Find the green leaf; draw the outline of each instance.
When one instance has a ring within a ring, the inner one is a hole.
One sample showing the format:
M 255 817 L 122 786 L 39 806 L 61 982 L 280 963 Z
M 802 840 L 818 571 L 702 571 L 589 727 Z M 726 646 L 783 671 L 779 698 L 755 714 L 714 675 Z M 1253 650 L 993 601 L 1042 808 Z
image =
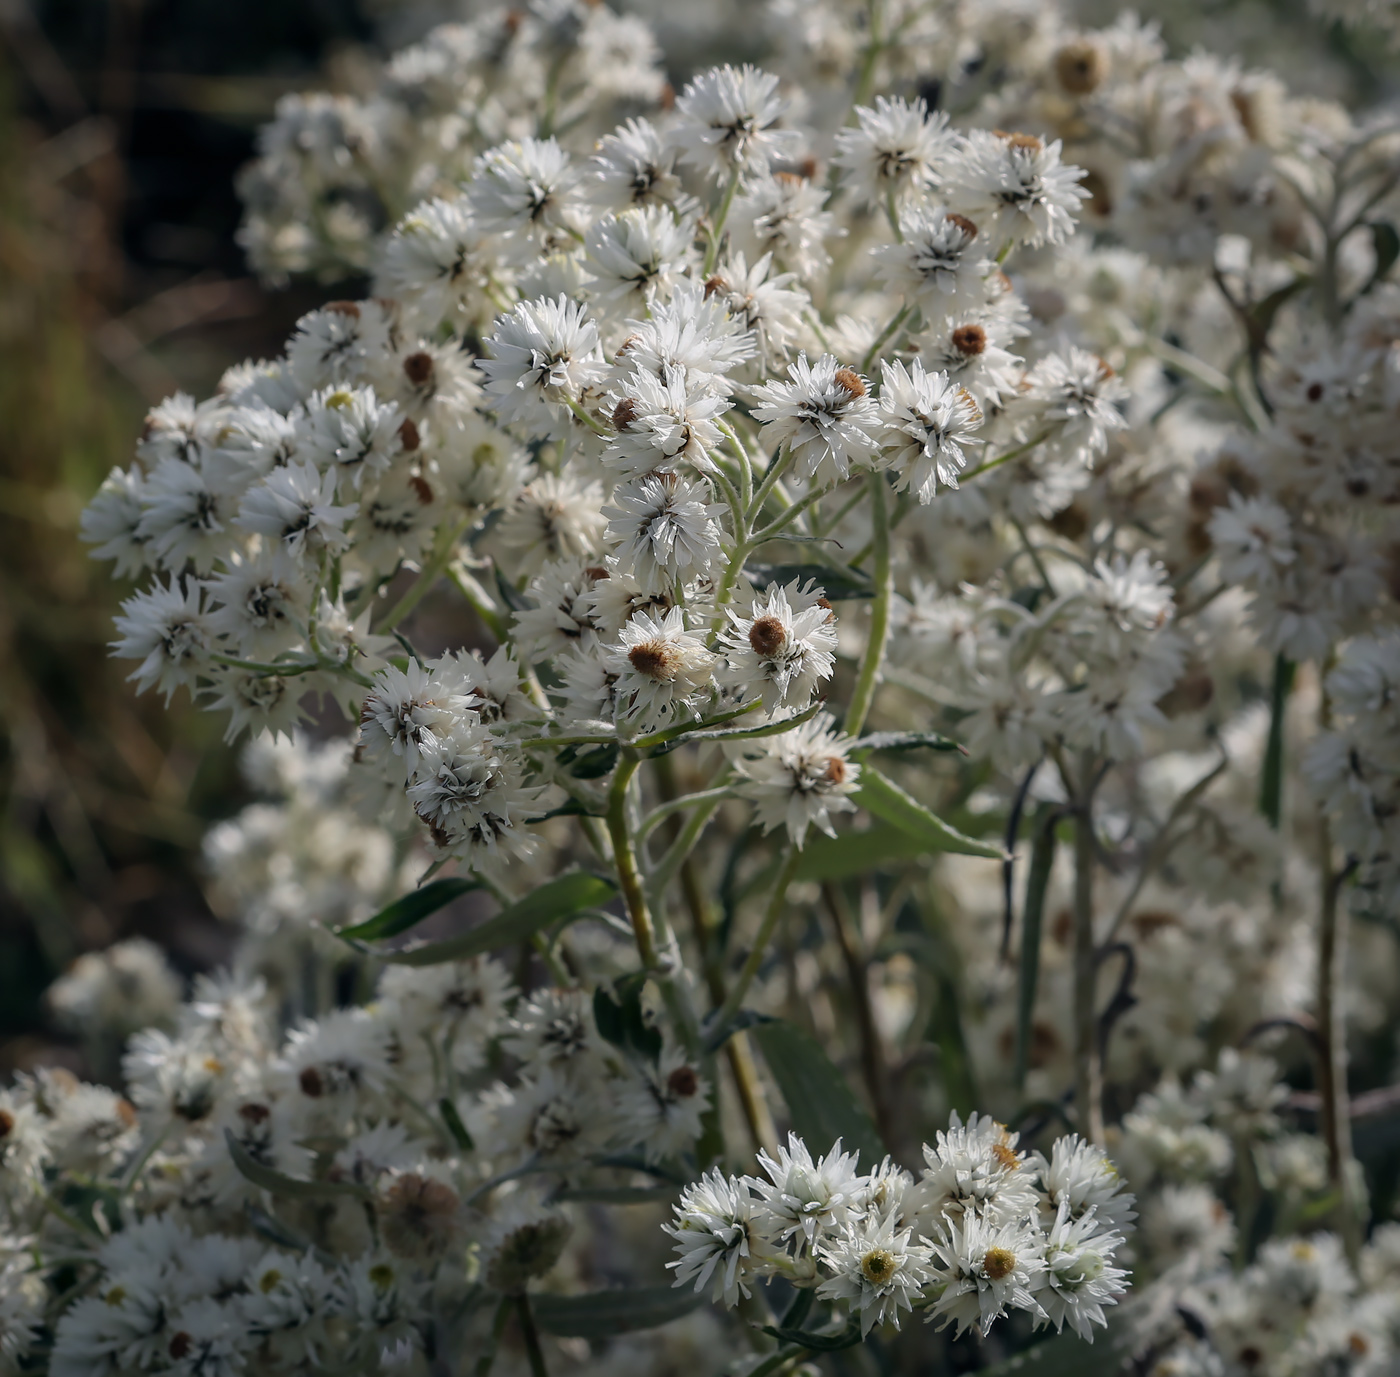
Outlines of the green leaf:
M 776 1020 L 755 1026 L 752 1033 L 786 1102 L 793 1131 L 802 1137 L 813 1154 L 826 1153 L 839 1137 L 847 1150 L 860 1150 L 862 1163 L 868 1168 L 876 1165 L 887 1152 L 871 1119 L 823 1048 L 808 1034 L 790 1023 Z
M 474 1151 L 475 1145 L 455 1106 L 450 1098 L 444 1097 L 439 1101 L 439 1110 L 445 1124 L 458 1147 L 462 1150 L 468 1152 Z
M 428 883 L 396 900 L 362 923 L 336 930 L 336 936 L 354 941 L 379 940 L 395 936 L 410 929 L 463 894 L 483 888 L 481 881 L 470 877 L 452 877 Z
M 554 1201 L 567 1201 L 581 1203 L 603 1203 L 620 1205 L 637 1204 L 652 1204 L 676 1199 L 678 1189 L 673 1186 L 649 1187 L 583 1187 L 563 1188 L 553 1193 L 550 1199 Z
M 867 830 L 841 833 L 834 839 L 824 837 L 802 850 L 794 879 L 820 882 L 843 879 L 868 872 L 886 863 L 912 861 L 926 854 L 929 848 L 906 831 L 891 824 L 878 822 Z
M 901 751 L 923 748 L 941 751 L 956 751 L 964 755 L 968 754 L 966 748 L 954 740 L 933 732 L 880 732 L 868 734 L 857 739 L 849 749 L 849 754 L 859 760 L 872 751 Z
M 706 731 L 696 731 L 687 735 L 672 738 L 652 748 L 649 752 L 649 757 L 657 757 L 668 753 L 682 746 L 717 741 L 768 737 L 785 733 L 815 716 L 825 705 L 819 700 L 799 714 L 755 727 L 734 728 Z
M 814 1352 L 835 1352 L 850 1348 L 862 1342 L 862 1336 L 858 1325 L 853 1323 L 846 1330 L 833 1334 L 820 1334 L 784 1326 L 763 1326 L 763 1331 L 785 1343 L 793 1344 Z
M 1115 1317 L 1106 1330 L 1096 1330 L 1096 1341 L 1090 1344 L 1068 1330 L 981 1371 L 979 1377 L 1114 1377 L 1137 1344 L 1134 1327 Z
M 1271 689 L 1271 716 L 1265 754 L 1260 777 L 1260 811 L 1276 831 L 1279 827 L 1282 811 L 1283 761 L 1285 741 L 1285 721 L 1288 699 L 1292 689 L 1295 671 L 1295 664 L 1279 653 L 1275 659 Z
M 390 964 L 420 967 L 467 959 L 512 943 L 527 939 L 556 919 L 605 903 L 616 894 L 616 885 L 609 879 L 588 872 L 574 871 L 547 883 L 487 921 L 456 937 L 402 951 L 374 953 Z
M 821 564 L 752 564 L 745 565 L 744 574 L 758 590 L 774 585 L 785 586 L 796 580 L 803 583 L 811 581 L 817 584 L 831 602 L 874 598 L 873 584 L 853 571 L 842 570 Z
M 984 841 L 968 836 L 947 824 L 896 784 L 867 764 L 862 766 L 859 787 L 852 800 L 874 815 L 919 839 L 926 850 L 947 852 L 1003 860 L 1007 856 L 1000 843 Z
M 556 1336 L 592 1339 L 608 1338 L 615 1334 L 657 1328 L 685 1316 L 705 1302 L 705 1296 L 688 1287 L 683 1289 L 667 1286 L 638 1288 L 622 1288 L 565 1296 L 532 1292 L 530 1299 L 532 1312 L 539 1328 Z
M 612 771 L 616 765 L 619 753 L 619 743 L 611 742 L 590 747 L 575 759 L 569 771 L 570 776 L 581 779 L 595 779 L 603 777 Z
M 371 1198 L 371 1192 L 364 1186 L 351 1182 L 315 1181 L 292 1178 L 257 1161 L 239 1142 L 230 1130 L 225 1129 L 226 1146 L 235 1167 L 251 1183 L 272 1193 L 292 1198 L 327 1201 L 350 1196 L 365 1199 Z
M 1015 1075 L 1017 1087 L 1023 1086 L 1028 1065 L 1037 984 L 1045 899 L 1053 864 L 1056 841 L 1055 829 L 1061 813 L 1056 805 L 1045 804 L 1040 809 L 1034 839 L 1023 909 L 1020 960 Z
M 595 1022 L 601 1037 L 625 1051 L 655 1063 L 662 1049 L 662 1034 L 646 1020 L 641 1003 L 641 994 L 648 977 L 645 971 L 632 973 L 614 981 L 615 999 L 602 984 L 595 989 L 593 1000 Z

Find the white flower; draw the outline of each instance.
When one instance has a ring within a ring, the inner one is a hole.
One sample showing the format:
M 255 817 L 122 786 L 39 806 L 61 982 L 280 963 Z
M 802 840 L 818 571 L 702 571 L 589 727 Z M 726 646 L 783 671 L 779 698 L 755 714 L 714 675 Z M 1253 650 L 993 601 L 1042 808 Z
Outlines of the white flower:
M 314 464 L 305 461 L 276 469 L 264 480 L 247 491 L 234 523 L 246 530 L 279 541 L 293 559 L 325 550 L 345 548 L 350 542 L 345 527 L 358 511 L 358 504 L 335 505 L 337 478 L 335 472 L 319 473 Z
M 203 606 L 203 590 L 196 580 L 172 580 L 166 586 L 158 582 L 123 602 L 121 612 L 114 624 L 120 638 L 112 643 L 112 653 L 119 658 L 136 659 L 142 662 L 129 678 L 136 682 L 139 693 L 154 685 L 168 701 L 178 686 L 194 687 L 195 678 L 206 663 L 212 638 Z
M 644 733 L 666 725 L 701 702 L 711 690 L 714 656 L 700 638 L 685 631 L 685 614 L 681 607 L 673 607 L 658 620 L 640 611 L 622 628 L 618 643 L 605 649 L 602 665 L 617 676 L 615 692 L 621 721 Z
M 817 1251 L 819 1234 L 845 1223 L 861 1182 L 856 1170 L 859 1153 L 843 1153 L 840 1138 L 826 1155 L 814 1161 L 804 1141 L 790 1132 L 786 1146 L 779 1146 L 776 1158 L 761 1149 L 757 1159 L 768 1179 L 745 1178 L 750 1189 L 757 1195 L 757 1216 L 761 1229 L 781 1240 L 795 1242 L 799 1250 Z
M 526 660 L 531 661 L 558 654 L 575 645 L 590 646 L 596 643 L 598 633 L 588 595 L 596 582 L 609 576 L 607 568 L 601 565 L 589 565 L 577 558 L 552 561 L 546 564 L 530 583 L 527 594 L 535 606 L 516 611 L 512 638 Z
M 689 481 L 675 473 L 660 470 L 620 485 L 613 493 L 613 505 L 602 508 L 602 514 L 610 519 L 606 533 L 624 563 L 644 587 L 670 587 L 678 580 L 709 572 L 721 554 L 721 531 L 716 519 L 725 511 L 724 506 L 706 501 L 711 494 L 707 483 Z
M 419 750 L 420 761 L 406 792 L 409 802 L 427 827 L 435 845 L 441 850 L 471 858 L 480 852 L 511 857 L 525 856 L 536 848 L 536 838 L 522 827 L 526 817 L 537 809 L 540 790 L 523 783 L 523 765 L 518 751 L 509 748 L 486 729 L 462 717 L 444 735 L 425 742 Z
M 829 836 L 836 836 L 830 814 L 855 810 L 850 797 L 857 789 L 861 767 L 847 758 L 850 741 L 835 730 L 831 714 L 822 713 L 778 736 L 761 739 L 762 754 L 736 761 L 735 768 L 741 779 L 737 792 L 755 804 L 757 820 L 767 832 L 784 825 L 793 844 L 800 848 L 811 825 Z
M 966 387 L 981 409 L 988 411 L 1016 393 L 1021 376 L 1021 359 L 1004 347 L 1011 337 L 1011 326 L 994 319 L 973 319 L 963 316 L 940 324 L 934 334 L 920 337 L 920 356 L 928 372 L 945 372 L 952 381 Z
M 656 1065 L 645 1063 L 632 1065 L 616 1091 L 618 1124 L 616 1141 L 619 1148 L 641 1147 L 648 1162 L 672 1160 L 693 1149 L 702 1132 L 702 1117 L 711 1102 L 710 1085 L 680 1048 L 666 1048 Z
M 735 253 L 720 265 L 704 285 L 705 296 L 716 298 L 742 329 L 750 331 L 758 346 L 758 353 L 765 366 L 774 367 L 787 359 L 801 329 L 804 313 L 810 309 L 811 300 L 805 291 L 791 289 L 797 274 L 790 272 L 772 274 L 773 254 L 766 254 L 749 267 L 743 253 Z
M 689 200 L 674 169 L 676 152 L 668 147 L 654 126 L 645 119 L 631 118 L 601 140 L 589 167 L 591 178 L 582 189 L 591 200 L 618 211 L 633 206 L 674 206 L 682 212 L 688 208 Z
M 599 348 L 596 322 L 587 317 L 585 306 L 561 296 L 554 300 L 544 298 L 518 303 L 510 313 L 497 318 L 493 334 L 486 341 L 492 355 L 477 362 L 487 377 L 486 391 L 503 422 L 518 422 L 543 434 L 556 432 L 570 402 L 576 403 L 583 389 L 603 377 L 605 370 Z
M 137 467 L 126 470 L 113 467 L 83 512 L 81 520 L 81 539 L 95 546 L 91 557 L 115 561 L 113 572 L 116 577 L 128 577 L 138 573 L 150 563 L 145 549 L 146 538 L 138 533 L 143 513 L 142 498 L 143 478 Z
M 1221 561 L 1221 577 L 1231 583 L 1262 583 L 1274 580 L 1283 568 L 1293 563 L 1297 557 L 1290 518 L 1280 505 L 1267 496 L 1244 497 L 1232 491 L 1228 506 L 1217 507 L 1210 518 L 1209 533 Z
M 906 295 L 921 307 L 927 318 L 934 321 L 986 307 L 988 293 L 985 281 L 994 266 L 988 257 L 985 238 L 971 219 L 935 206 L 919 205 L 900 213 L 900 241 L 872 250 L 880 277 L 892 291 Z
M 517 1006 L 510 1021 L 510 1032 L 502 1041 L 503 1048 L 523 1064 L 586 1064 L 601 1048 L 602 1044 L 594 1023 L 591 998 L 584 989 L 544 989 L 537 992 Z
M 198 573 L 207 573 L 228 550 L 232 542 L 225 531 L 232 512 L 231 498 L 211 481 L 211 473 L 174 458 L 163 459 L 147 477 L 140 490 L 143 513 L 135 533 L 135 541 L 143 547 L 154 564 L 178 573 L 190 562 Z
M 932 1247 L 911 1243 L 912 1229 L 898 1230 L 893 1217 L 876 1215 L 845 1222 L 819 1246 L 820 1259 L 835 1274 L 818 1287 L 818 1296 L 845 1301 L 859 1312 L 861 1333 L 866 1335 L 875 1324 L 893 1323 L 898 1328 L 900 1310 L 912 1310 L 912 1301 L 935 1276 L 931 1269 Z
M 370 757 L 383 759 L 388 753 L 401 758 L 405 774 L 412 774 L 424 759 L 427 751 L 445 737 L 456 723 L 468 715 L 475 719 L 478 700 L 463 684 L 446 681 L 413 659 L 403 671 L 392 665 L 379 671 L 364 699 L 360 720 L 360 749 Z
M 955 198 L 973 219 L 987 228 L 990 236 L 1033 246 L 1061 243 L 1072 235 L 1079 202 L 1090 194 L 1078 184 L 1083 170 L 1061 163 L 1061 143 L 1057 140 L 1048 145 L 1033 135 L 972 130 L 964 136 L 947 178 L 957 188 Z
M 1016 1151 L 1017 1136 L 990 1117 L 973 1113 L 964 1126 L 955 1111 L 948 1130 L 937 1132 L 935 1145 L 924 1145 L 925 1169 L 917 1188 L 918 1216 L 935 1224 L 940 1220 L 979 1217 L 999 1223 L 1033 1214 L 1037 1207 L 1033 1173 L 1022 1154 Z
M 493 532 L 494 544 L 505 557 L 512 575 L 534 575 L 550 560 L 588 558 L 601 548 L 606 519 L 602 513 L 603 487 L 567 472 L 560 476 L 547 474 L 533 480 L 514 495 Z
M 432 332 L 440 322 L 472 315 L 479 309 L 493 272 L 488 240 L 474 218 L 468 198 L 461 196 L 450 199 L 434 198 L 423 202 L 399 222 L 382 250 L 376 280 L 376 292 L 397 299 L 426 332 Z
M 390 325 L 385 309 L 377 301 L 335 301 L 300 318 L 287 350 L 289 371 L 305 394 L 332 385 L 357 382 L 370 373 L 389 347 Z
M 833 214 L 824 210 L 826 191 L 802 175 L 781 171 L 755 181 L 733 206 L 731 223 L 747 254 L 756 260 L 767 254 L 803 279 L 810 278 L 829 265 L 831 258 L 824 241 L 838 233 Z
M 1034 417 L 1026 423 L 1033 435 L 1044 434 L 1045 451 L 1072 463 L 1088 464 L 1106 449 L 1108 432 L 1123 429 L 1127 423 L 1115 404 L 1127 396 L 1125 385 L 1102 359 L 1076 346 L 1047 356 L 1026 374 L 1023 404 Z
M 467 194 L 481 228 L 494 233 L 529 232 L 547 237 L 550 233 L 571 224 L 572 195 L 579 176 L 568 155 L 554 139 L 528 138 L 496 147 L 477 158 Z
M 360 490 L 366 477 L 378 478 L 405 449 L 403 428 L 406 422 L 394 401 L 381 402 L 372 387 L 334 387 L 315 393 L 307 402 L 309 433 L 303 452 L 322 469 L 336 474 L 341 495 Z M 416 430 L 412 432 L 413 448 L 419 443 Z
M 799 475 L 826 481 L 847 479 L 852 463 L 869 463 L 876 450 L 877 417 L 874 400 L 869 396 L 864 378 L 828 353 L 810 366 L 804 352 L 788 369 L 791 381 L 766 384 L 752 390 L 761 403 L 752 412 L 763 424 L 762 438 L 776 449 L 786 447 L 794 458 Z
M 1128 1276 L 1127 1270 L 1110 1265 L 1115 1252 L 1124 1242 L 1122 1235 L 1106 1228 L 1098 1221 L 1092 1208 L 1076 1219 L 1066 1199 L 1058 1207 L 1056 1218 L 1044 1241 L 1045 1271 L 1037 1277 L 1036 1298 L 1059 1333 L 1066 1321 L 1082 1339 L 1091 1342 L 1093 1325 L 1108 1326 L 1103 1307 L 1114 1304 L 1126 1290 L 1123 1279 Z
M 729 665 L 728 676 L 746 697 L 758 690 L 766 712 L 772 713 L 780 706 L 796 712 L 807 708 L 821 681 L 832 677 L 837 643 L 833 612 L 821 591 L 808 586 L 804 591 L 795 579 L 786 588 L 774 586 L 754 598 L 746 615 L 732 608 L 725 609 L 733 625 L 720 637 Z
M 882 383 L 879 404 L 883 466 L 896 470 L 898 490 L 914 490 L 924 506 L 931 501 L 939 485 L 956 488 L 958 474 L 967 464 L 964 447 L 982 443 L 971 433 L 981 425 L 983 415 L 966 389 L 950 381 L 946 373 L 927 374 L 917 358 L 908 369 L 900 360 L 892 364 L 882 361 Z
M 764 1239 L 754 1219 L 754 1202 L 747 1182 L 726 1177 L 716 1167 L 682 1190 L 673 1222 L 662 1226 L 677 1242 L 678 1259 L 666 1265 L 676 1271 L 675 1287 L 693 1282 L 697 1294 L 713 1279 L 712 1299 L 732 1307 L 751 1293 L 748 1283 L 767 1252 Z
M 892 194 L 897 202 L 938 182 L 943 168 L 955 143 L 945 114 L 938 112 L 931 116 L 924 102 L 877 96 L 874 107 L 858 106 L 855 111 L 858 126 L 838 131 L 835 140 L 837 151 L 831 162 L 844 171 L 843 181 L 864 204 L 882 207 Z
M 933 1239 L 933 1250 L 947 1274 L 946 1286 L 929 1312 L 929 1320 L 942 1320 L 940 1327 L 955 1323 L 959 1334 L 976 1327 L 985 1335 L 1009 1309 L 1024 1309 L 1043 1322 L 1046 1316 L 1030 1289 L 1044 1271 L 1043 1240 L 1027 1222 L 1015 1219 L 1000 1223 L 968 1213 L 959 1220 L 945 1216 L 944 1237 Z
M 614 312 L 644 309 L 655 298 L 669 296 L 673 283 L 684 269 L 694 232 L 688 221 L 678 220 L 667 207 L 646 206 L 632 208 L 599 220 L 588 231 L 585 248 L 592 275 L 587 285 L 590 292 Z
M 706 378 L 692 378 L 683 365 L 661 362 L 658 373 L 638 367 L 606 397 L 616 436 L 603 461 L 625 477 L 638 477 L 653 470 L 684 462 L 704 473 L 715 471 L 709 452 L 719 445 L 721 437 L 714 419 L 731 409 L 732 403 L 709 389 Z
M 617 350 L 618 363 L 665 381 L 667 368 L 682 371 L 688 387 L 727 396 L 733 389 L 727 374 L 754 356 L 758 344 L 749 328 L 747 307 L 734 304 L 729 288 L 712 277 L 713 288 L 686 277 L 677 282 L 671 301 L 653 305 L 649 319 L 626 322 L 632 332 Z M 804 300 L 796 293 L 783 293 L 772 283 L 758 290 L 771 307 L 774 292 Z
M 746 64 L 741 69 L 728 66 L 713 68 L 693 79 L 676 100 L 678 117 L 669 135 L 681 152 L 681 161 L 718 180 L 738 171 L 763 172 L 773 160 L 796 147 L 801 135 L 775 127 L 786 105 L 777 95 L 778 77 Z
M 1135 1217 L 1133 1210 L 1134 1197 L 1124 1189 L 1124 1179 L 1102 1149 L 1073 1133 L 1055 1140 L 1049 1160 L 1037 1152 L 1031 1157 L 1051 1207 L 1067 1209 L 1070 1220 L 1078 1220 L 1091 1211 L 1102 1228 L 1121 1230 Z

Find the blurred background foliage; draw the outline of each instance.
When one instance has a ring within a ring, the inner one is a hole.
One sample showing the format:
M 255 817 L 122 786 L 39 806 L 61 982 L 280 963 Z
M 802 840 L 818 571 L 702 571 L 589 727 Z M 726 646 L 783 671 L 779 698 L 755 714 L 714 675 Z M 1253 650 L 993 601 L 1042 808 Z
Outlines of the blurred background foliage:
M 232 182 L 281 92 L 310 88 L 359 89 L 371 82 L 376 58 L 452 15 L 449 7 L 410 0 L 0 0 L 0 1076 L 45 1061 L 89 1070 L 46 1020 L 42 992 L 77 954 L 138 933 L 155 939 L 185 972 L 216 966 L 232 944 L 202 897 L 198 844 L 207 825 L 245 802 L 234 755 L 215 716 L 136 697 L 105 649 L 122 589 L 77 540 L 79 512 L 112 464 L 126 464 L 147 406 L 177 389 L 205 395 L 231 361 L 276 353 L 297 316 L 329 295 L 356 295 L 362 283 L 267 292 L 249 275 L 235 236 L 240 212 Z M 1369 102 L 1394 91 L 1399 64 L 1381 45 L 1312 20 L 1301 0 L 1140 4 L 1179 52 L 1198 44 L 1272 66 L 1296 89 Z M 720 57 L 762 55 L 758 26 L 734 26 L 735 54 L 697 50 L 678 0 L 653 0 L 641 7 L 657 25 L 675 78 Z M 1085 0 L 1085 22 L 1103 22 L 1123 7 L 1101 0 Z

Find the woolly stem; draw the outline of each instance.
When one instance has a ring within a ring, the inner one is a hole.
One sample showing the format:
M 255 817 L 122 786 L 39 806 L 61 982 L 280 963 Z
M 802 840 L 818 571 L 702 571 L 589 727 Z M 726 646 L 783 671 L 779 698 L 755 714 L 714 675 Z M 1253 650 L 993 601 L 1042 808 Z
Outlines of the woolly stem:
M 628 787 L 640 764 L 640 756 L 626 751 L 618 762 L 608 794 L 606 825 L 613 846 L 615 866 L 643 968 L 652 971 L 659 967 L 653 924 L 649 911 L 626 814 L 626 803 Z
M 1338 1199 L 1339 1231 L 1354 1265 L 1361 1243 L 1359 1220 L 1351 1186 L 1352 1141 L 1345 1018 L 1344 978 L 1350 916 L 1347 907 L 1338 900 L 1347 872 L 1337 873 L 1334 868 L 1332 838 L 1326 815 L 1319 815 L 1319 826 L 1321 912 L 1320 916 L 1317 995 L 1318 1079 L 1320 1098 L 1320 1124 L 1326 1149 L 1329 1181 Z
M 702 279 L 708 279 L 715 267 L 718 257 L 723 230 L 732 205 L 740 178 L 741 167 L 737 164 L 732 170 L 716 214 L 702 271 Z
M 521 1292 L 515 1299 L 516 1310 L 520 1328 L 526 1351 L 527 1359 L 532 1377 L 548 1377 L 548 1372 L 528 1296 L 527 1292 Z
M 843 727 L 847 736 L 857 736 L 864 725 L 876 691 L 889 634 L 893 589 L 887 483 L 882 473 L 872 473 L 866 481 L 870 496 L 875 566 L 873 580 L 875 589 L 868 640 Z
M 459 539 L 472 520 L 468 516 L 455 525 L 444 524 L 439 530 L 432 552 L 414 583 L 375 629 L 379 633 L 388 632 L 408 615 L 436 583 L 450 561 Z
M 1075 1052 L 1075 1096 L 1078 1130 L 1083 1137 L 1097 1144 L 1103 1143 L 1102 1070 L 1096 996 L 1097 954 L 1093 922 L 1093 884 L 1095 860 L 1092 799 L 1092 764 L 1086 759 L 1082 779 L 1084 792 L 1075 814 L 1075 873 L 1073 919 L 1073 964 Z
M 768 905 L 753 944 L 736 981 L 715 1018 L 715 1028 L 722 1029 L 730 1023 L 740 1008 L 760 968 L 785 903 L 787 890 L 793 877 L 800 857 L 800 851 L 794 847 L 788 850 L 772 890 Z

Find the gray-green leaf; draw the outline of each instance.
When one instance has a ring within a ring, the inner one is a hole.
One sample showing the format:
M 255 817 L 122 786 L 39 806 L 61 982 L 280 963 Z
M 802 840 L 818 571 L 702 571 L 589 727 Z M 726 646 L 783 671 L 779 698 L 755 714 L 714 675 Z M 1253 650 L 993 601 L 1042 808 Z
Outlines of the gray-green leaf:
M 491 919 L 456 937 L 403 951 L 377 954 L 388 963 L 418 967 L 468 959 L 509 944 L 527 939 L 549 924 L 587 908 L 599 907 L 616 894 L 616 885 L 607 878 L 578 870 L 560 877 L 538 888 Z
M 989 842 L 968 836 L 939 818 L 900 787 L 866 763 L 860 775 L 860 786 L 852 799 L 873 815 L 899 828 L 921 842 L 925 850 L 951 852 L 1004 861 L 1006 853 L 1000 842 Z
M 668 1286 L 639 1288 L 620 1288 L 568 1296 L 536 1292 L 530 1296 L 531 1310 L 540 1329 L 561 1337 L 606 1338 L 615 1334 L 657 1328 L 682 1317 L 704 1304 L 705 1297 L 689 1288 L 680 1289 Z
M 825 1153 L 839 1137 L 846 1150 L 860 1150 L 862 1164 L 870 1168 L 877 1164 L 886 1153 L 875 1125 L 836 1066 L 813 1038 L 790 1023 L 777 1020 L 756 1025 L 752 1032 L 787 1105 L 793 1131 L 802 1137 L 813 1154 Z

